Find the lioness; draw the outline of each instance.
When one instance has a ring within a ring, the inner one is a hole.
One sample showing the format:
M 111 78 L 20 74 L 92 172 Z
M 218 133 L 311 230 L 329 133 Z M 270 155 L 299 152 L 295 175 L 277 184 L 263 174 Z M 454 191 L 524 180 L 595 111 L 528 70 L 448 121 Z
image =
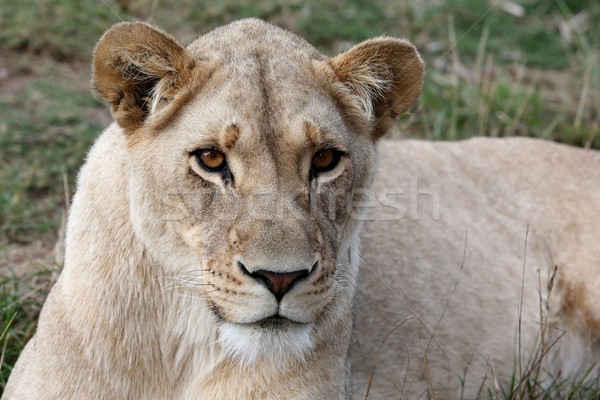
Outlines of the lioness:
M 115 121 L 99 138 L 82 169 L 67 228 L 65 266 L 43 308 L 36 335 L 25 348 L 10 378 L 3 399 L 333 399 L 368 398 L 474 398 L 478 392 L 494 394 L 510 386 L 510 376 L 540 367 L 540 380 L 576 376 L 599 359 L 600 310 L 594 304 L 599 294 L 600 229 L 593 221 L 600 207 L 600 158 L 597 153 L 529 139 L 475 140 L 454 144 L 407 141 L 382 143 L 377 157 L 376 144 L 398 115 L 406 111 L 420 94 L 424 66 L 416 49 L 406 40 L 383 38 L 368 40 L 333 58 L 326 58 L 298 36 L 253 18 L 221 27 L 183 48 L 169 35 L 145 23 L 120 23 L 109 30 L 97 44 L 93 66 L 93 85 L 110 105 Z M 378 157 L 379 173 L 370 189 Z

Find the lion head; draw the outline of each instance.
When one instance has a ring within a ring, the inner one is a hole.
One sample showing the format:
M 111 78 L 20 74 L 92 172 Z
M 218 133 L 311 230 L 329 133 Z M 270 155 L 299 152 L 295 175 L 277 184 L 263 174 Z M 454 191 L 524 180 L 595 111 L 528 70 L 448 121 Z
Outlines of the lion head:
M 397 115 L 407 110 L 420 92 L 424 65 L 414 47 L 405 40 L 382 38 L 368 40 L 333 58 L 325 57 L 302 39 L 277 27 L 258 20 L 242 20 L 210 32 L 184 48 L 166 33 L 144 23 L 122 23 L 109 30 L 100 40 L 95 51 L 93 78 L 96 89 L 111 104 L 113 116 L 125 135 L 129 156 L 127 167 L 129 210 L 136 234 L 161 273 L 208 308 L 219 331 L 219 341 L 229 354 L 248 362 L 270 354 L 300 358 L 316 345 L 318 328 L 337 315 L 348 317 L 357 276 L 357 261 L 352 259 L 352 249 L 358 246 L 359 211 L 351 206 L 370 183 L 375 157 L 375 142 L 387 131 Z

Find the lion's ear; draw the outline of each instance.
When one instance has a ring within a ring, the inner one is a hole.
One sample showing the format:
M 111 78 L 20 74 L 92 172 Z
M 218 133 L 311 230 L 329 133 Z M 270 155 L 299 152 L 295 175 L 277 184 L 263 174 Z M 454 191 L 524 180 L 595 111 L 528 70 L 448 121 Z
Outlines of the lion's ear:
M 424 72 L 423 62 L 416 48 L 409 41 L 391 38 L 379 38 L 365 41 L 328 61 L 338 80 L 342 82 L 361 103 L 365 112 L 369 114 L 372 138 L 377 139 L 384 135 L 391 126 L 398 115 L 405 112 L 415 101 L 421 91 Z
M 189 82 L 195 65 L 194 61 L 177 42 L 173 37 L 154 27 L 140 22 L 128 22 L 115 25 L 102 36 L 94 50 L 93 73 L 93 85 L 104 99 L 110 103 L 113 116 L 121 127 L 130 132 L 141 126 L 151 112 L 157 105 L 175 98 L 179 89 Z

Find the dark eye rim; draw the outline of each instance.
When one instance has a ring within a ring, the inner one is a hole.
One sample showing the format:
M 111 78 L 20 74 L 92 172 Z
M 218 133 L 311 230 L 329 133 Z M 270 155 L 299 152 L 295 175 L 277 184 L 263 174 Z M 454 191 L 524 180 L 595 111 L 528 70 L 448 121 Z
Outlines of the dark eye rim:
M 207 147 L 201 148 L 196 150 L 191 153 L 195 158 L 198 165 L 206 171 L 212 173 L 218 173 L 222 172 L 226 169 L 228 165 L 227 158 L 224 152 L 215 147 Z M 202 160 L 201 155 L 203 151 L 214 151 L 220 153 L 223 157 L 223 161 L 218 167 L 212 168 L 206 165 Z
M 325 147 L 320 149 L 314 153 L 311 159 L 311 176 L 317 176 L 321 174 L 329 172 L 336 168 L 340 161 L 346 154 L 346 152 L 335 148 L 329 147 Z M 329 150 L 333 152 L 333 159 L 331 163 L 325 167 L 320 168 L 312 165 L 312 161 L 316 155 L 320 152 L 324 151 Z

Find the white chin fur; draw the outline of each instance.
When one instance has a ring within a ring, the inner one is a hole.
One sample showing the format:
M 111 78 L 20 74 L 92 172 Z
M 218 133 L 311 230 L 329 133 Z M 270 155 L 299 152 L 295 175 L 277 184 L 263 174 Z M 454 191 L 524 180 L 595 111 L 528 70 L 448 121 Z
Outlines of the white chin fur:
M 291 361 L 302 362 L 313 346 L 311 335 L 313 324 L 287 324 L 283 326 L 276 326 L 263 328 L 256 325 L 247 325 L 224 322 L 220 325 L 219 343 L 229 356 L 246 365 L 255 363 L 261 359 L 276 365 L 281 365 Z

